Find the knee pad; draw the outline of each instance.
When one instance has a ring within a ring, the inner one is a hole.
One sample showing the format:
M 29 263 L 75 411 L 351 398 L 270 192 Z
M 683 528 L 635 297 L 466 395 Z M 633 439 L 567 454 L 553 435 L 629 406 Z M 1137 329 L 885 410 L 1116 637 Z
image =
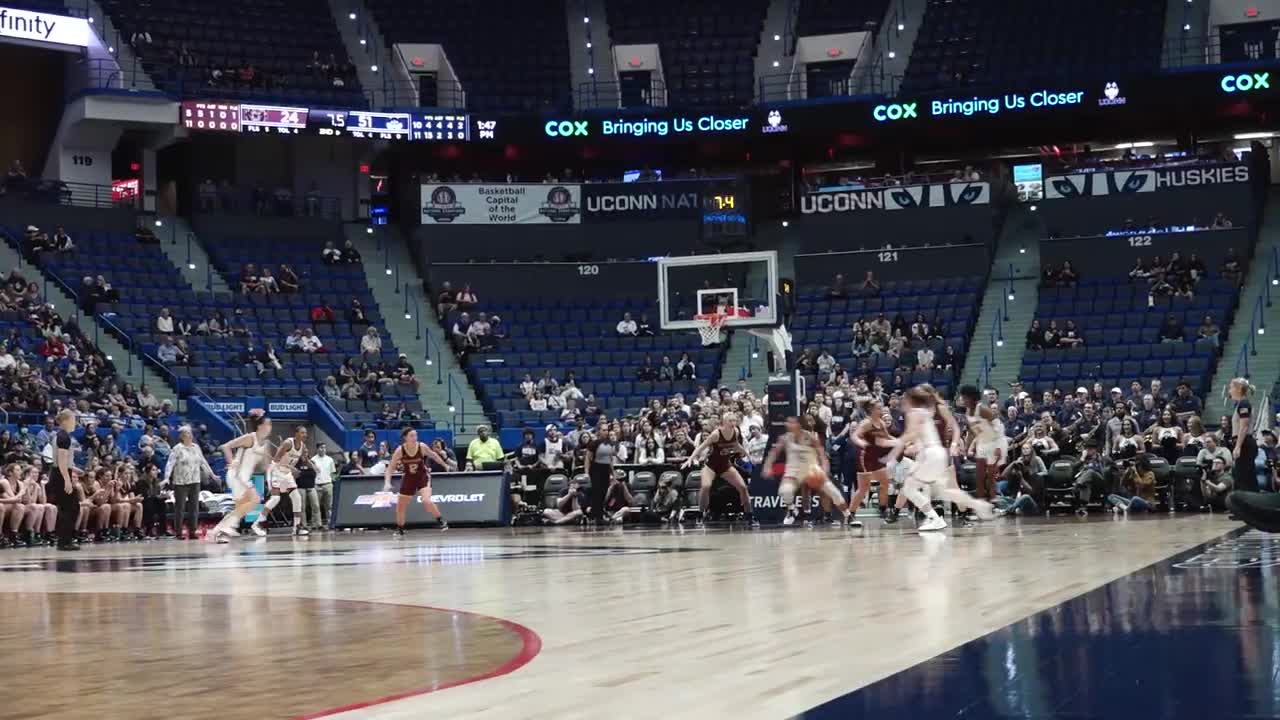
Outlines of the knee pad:
M 779 495 L 782 499 L 784 506 L 789 507 L 794 499 L 798 485 L 787 481 L 779 486 Z

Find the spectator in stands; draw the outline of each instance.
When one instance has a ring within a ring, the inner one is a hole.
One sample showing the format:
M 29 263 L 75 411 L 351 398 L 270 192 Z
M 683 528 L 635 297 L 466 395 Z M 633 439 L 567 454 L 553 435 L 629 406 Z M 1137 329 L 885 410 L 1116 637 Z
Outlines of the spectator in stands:
M 188 320 L 184 318 L 177 321 L 175 328 L 177 334 L 185 337 L 192 335 L 195 331 L 195 326 Z
M 301 336 L 298 347 L 301 352 L 308 353 L 324 353 L 326 350 L 321 340 L 316 334 L 313 328 L 307 327 L 301 331 Z
M 167 366 L 175 365 L 177 361 L 177 349 L 171 337 L 167 335 L 162 338 L 156 352 L 157 359 L 163 364 Z
M 847 298 L 848 294 L 845 277 L 842 273 L 837 273 L 834 278 L 831 286 L 828 292 L 829 299 L 843 299 Z
M 242 294 L 248 294 L 254 292 L 262 292 L 262 286 L 259 277 L 259 273 L 254 263 L 248 263 L 242 267 L 240 275 L 240 290 Z
M 1203 411 L 1203 404 L 1199 398 L 1192 394 L 1190 385 L 1185 382 L 1180 382 L 1177 387 L 1176 393 L 1169 403 L 1169 408 L 1173 411 L 1180 422 L 1187 422 L 1189 418 L 1201 415 Z
M 296 327 L 295 330 L 285 339 L 284 348 L 286 352 L 301 352 L 302 329 Z
M 1044 336 L 1045 332 L 1039 320 L 1034 318 L 1026 335 L 1026 349 L 1031 350 L 1040 350 L 1044 349 Z
M 1202 322 L 1197 332 L 1197 339 L 1203 341 L 1209 342 L 1215 347 L 1219 347 L 1219 336 L 1220 332 L 1211 314 L 1206 313 L 1202 318 Z
M 288 293 L 297 293 L 300 289 L 300 281 L 298 276 L 290 264 L 281 264 L 278 280 L 279 292 Z
M 1133 268 L 1130 269 L 1128 275 L 1131 280 L 1144 280 L 1151 277 L 1151 271 L 1144 262 L 1142 258 L 1136 258 Z
M 260 375 L 264 369 L 269 369 L 278 370 L 282 369 L 282 363 L 274 348 L 273 344 L 270 340 L 266 340 L 257 354 L 256 359 L 261 368 Z
M 1233 227 L 1232 221 L 1227 217 L 1223 211 L 1219 211 L 1215 214 L 1210 227 L 1213 229 L 1229 229 Z
M 1242 264 L 1237 255 L 1234 247 L 1229 246 L 1226 251 L 1222 264 L 1222 276 L 1226 281 L 1238 286 L 1243 278 L 1243 273 Z
M 1154 511 L 1157 501 L 1155 494 L 1155 478 L 1148 455 L 1143 454 L 1135 457 L 1132 464 L 1123 469 L 1120 484 L 1121 492 L 1129 495 L 1112 494 L 1107 497 L 1107 503 L 1115 512 L 1144 511 Z
M 637 328 L 636 335 L 640 337 L 652 337 L 655 333 L 653 328 L 647 316 L 648 315 L 642 312 L 639 319 L 637 322 Z
M 1058 270 L 1056 274 L 1056 283 L 1058 287 L 1074 287 L 1079 283 L 1080 276 L 1074 269 L 1072 264 L 1069 260 L 1064 262 Z
M 463 353 L 474 348 L 470 343 L 468 334 L 471 324 L 469 313 L 461 312 L 453 324 L 451 330 L 451 336 L 457 349 Z
M 1200 493 L 1204 503 L 1200 509 L 1211 508 L 1221 512 L 1227 510 L 1226 500 L 1234 485 L 1234 479 L 1229 469 L 1231 465 L 1221 457 L 1214 457 L 1207 466 L 1202 466 L 1202 478 L 1200 484 Z M 1224 452 L 1226 448 L 1218 448 Z
M 1058 346 L 1068 348 L 1076 348 L 1085 345 L 1084 338 L 1079 334 L 1076 324 L 1073 320 L 1067 320 L 1059 339 Z
M 259 277 L 259 288 L 262 293 L 270 295 L 281 292 L 280 287 L 276 278 L 268 267 L 263 267 Z
M 487 319 L 486 313 L 480 312 L 467 328 L 467 342 L 469 347 L 479 350 L 484 350 L 491 347 L 491 342 L 490 333 L 491 327 Z
M 347 240 L 342 251 L 342 261 L 347 264 L 360 264 L 362 261 L 362 257 L 351 240 Z
M 862 295 L 869 297 L 877 296 L 880 293 L 881 287 L 873 271 L 867 270 L 865 274 L 860 288 Z
M 375 327 L 370 326 L 362 337 L 360 343 L 360 349 L 362 357 L 369 361 L 373 360 L 380 356 L 382 349 L 382 340 L 378 331 Z
M 548 410 L 548 405 L 546 397 L 541 393 L 535 390 L 533 394 L 529 398 L 529 410 L 537 412 L 542 412 Z
M 59 225 L 55 229 L 54 235 L 50 238 L 49 247 L 53 252 L 69 252 L 74 250 L 74 244 L 71 237 L 66 231 L 63 226 Z
M 336 247 L 332 241 L 326 241 L 325 245 L 322 251 L 322 262 L 327 265 L 337 265 L 343 263 L 343 252 Z
M 112 303 L 118 303 L 121 299 L 120 293 L 107 281 L 103 275 L 97 275 L 95 279 L 95 285 L 101 302 Z
M 619 321 L 616 327 L 616 333 L 620 336 L 628 336 L 633 337 L 637 335 L 638 331 L 638 324 L 633 320 L 630 312 L 625 312 L 621 321 Z
M 321 393 L 327 400 L 334 401 L 341 398 L 341 390 L 338 385 L 335 375 L 327 375 L 324 380 L 321 387 Z
M 456 298 L 456 294 L 453 290 L 450 282 L 446 281 L 442 283 L 440 292 L 438 294 L 436 304 L 438 318 L 443 320 L 452 312 L 458 309 Z
M 819 380 L 823 382 L 829 380 L 837 364 L 837 362 L 828 349 L 824 348 L 821 351 L 815 362 L 817 368 Z
M 676 377 L 680 379 L 692 380 L 696 378 L 696 365 L 691 359 L 688 352 L 682 352 L 679 362 L 676 365 Z
M 174 320 L 168 307 L 162 307 L 155 322 L 156 332 L 163 334 L 171 334 L 175 332 Z
M 351 325 L 366 325 L 370 324 L 365 310 L 360 300 L 356 298 L 352 298 L 348 313 L 348 320 Z
M 916 352 L 917 358 L 916 369 L 923 371 L 931 371 L 934 366 L 935 355 L 933 350 L 928 345 L 924 345 Z
M 471 288 L 469 284 L 464 284 L 463 288 L 455 295 L 455 303 L 459 311 L 468 312 L 478 304 L 478 298 Z
M 6 174 L 5 183 L 5 187 L 11 190 L 19 188 L 26 184 L 27 179 L 27 175 L 21 161 L 15 159 L 11 164 Z
M 481 425 L 476 428 L 477 437 L 469 443 L 466 459 L 466 471 L 482 470 L 486 464 L 500 463 L 505 455 L 498 440 L 490 435 L 490 428 L 486 425 Z
M 155 245 L 159 245 L 159 239 L 149 226 L 144 224 L 137 227 L 134 234 L 135 241 L 141 244 Z
M 1170 313 L 1166 318 L 1160 329 L 1159 336 L 1162 343 L 1180 343 L 1184 341 L 1183 332 L 1183 327 L 1181 321 L 1176 314 Z

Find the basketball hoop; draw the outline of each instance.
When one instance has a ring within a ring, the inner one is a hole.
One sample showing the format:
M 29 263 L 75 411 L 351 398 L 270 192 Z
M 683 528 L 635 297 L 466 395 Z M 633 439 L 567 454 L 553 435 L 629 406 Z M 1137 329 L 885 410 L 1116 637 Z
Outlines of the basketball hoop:
M 729 317 L 728 313 L 708 313 L 695 315 L 694 319 L 698 324 L 697 328 L 704 346 L 710 346 L 724 342 L 725 338 L 723 328 Z

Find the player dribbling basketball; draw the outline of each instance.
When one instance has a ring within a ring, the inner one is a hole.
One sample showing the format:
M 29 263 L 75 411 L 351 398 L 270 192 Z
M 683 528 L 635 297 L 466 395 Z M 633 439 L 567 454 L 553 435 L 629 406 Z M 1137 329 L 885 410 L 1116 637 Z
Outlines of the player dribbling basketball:
M 723 478 L 738 491 L 746 519 L 750 524 L 755 525 L 750 496 L 745 482 L 733 464 L 735 458 L 747 456 L 738 427 L 738 417 L 732 413 L 724 413 L 719 427 L 709 432 L 681 466 L 685 470 L 705 455 L 706 461 L 700 472 L 699 505 L 701 512 L 700 524 L 704 521 L 709 505 L 711 488 L 716 478 Z
M 798 417 L 790 415 L 786 422 L 787 432 L 774 444 L 765 460 L 761 475 L 766 478 L 772 476 L 773 466 L 779 452 L 785 452 L 785 467 L 778 491 L 783 506 L 788 512 L 784 524 L 794 522 L 791 512 L 797 490 L 802 482 L 813 491 L 822 493 L 831 499 L 835 506 L 841 508 L 846 526 L 852 521 L 852 514 L 841 492 L 829 478 L 829 462 L 822 444 L 815 433 L 804 429 Z
M 402 444 L 393 454 L 385 469 L 383 492 L 390 492 L 391 475 L 399 469 L 403 470 L 396 506 L 396 537 L 403 537 L 408 505 L 416 495 L 427 511 L 438 521 L 441 532 L 448 529 L 448 524 L 433 501 L 431 495 L 431 483 L 430 470 L 427 464 L 428 459 L 443 466 L 446 461 L 439 454 L 424 444 L 418 442 L 416 429 L 406 427 L 402 431 Z

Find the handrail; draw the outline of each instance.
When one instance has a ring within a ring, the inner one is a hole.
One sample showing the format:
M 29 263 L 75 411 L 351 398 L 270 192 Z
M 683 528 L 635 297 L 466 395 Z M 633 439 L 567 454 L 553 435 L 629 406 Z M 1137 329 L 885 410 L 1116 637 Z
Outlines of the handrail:
M 465 428 L 466 412 L 466 402 L 465 393 L 461 385 L 454 377 L 451 372 L 448 377 L 447 398 L 448 406 L 451 413 L 453 413 L 455 423 L 458 427 Z M 454 392 L 454 387 L 457 387 L 457 398 L 455 401 Z

